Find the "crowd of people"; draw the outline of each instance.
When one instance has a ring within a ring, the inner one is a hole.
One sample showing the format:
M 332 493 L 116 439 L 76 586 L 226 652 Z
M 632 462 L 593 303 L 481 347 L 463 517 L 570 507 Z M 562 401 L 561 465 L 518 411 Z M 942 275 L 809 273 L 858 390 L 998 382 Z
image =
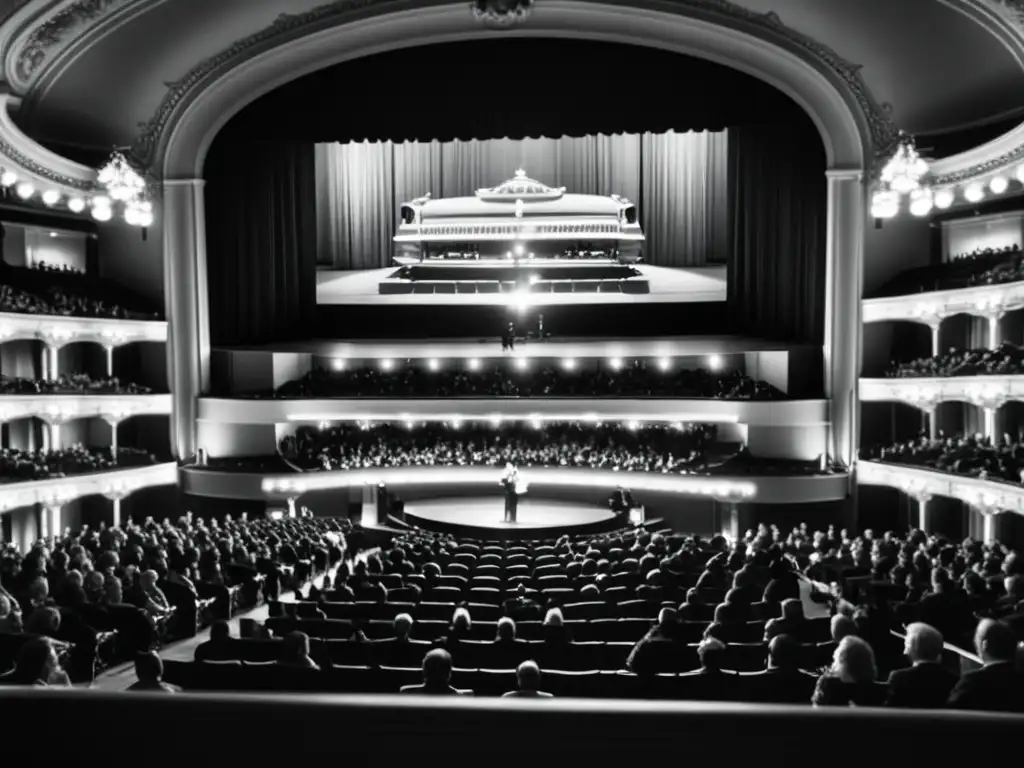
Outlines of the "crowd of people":
M 226 667 L 210 667 L 207 662 L 257 662 L 253 667 L 239 666 L 230 680 L 262 675 L 269 660 L 288 672 L 282 690 L 316 690 L 314 680 L 353 681 L 357 667 L 380 682 L 381 693 L 400 667 L 421 666 L 423 682 L 402 684 L 400 692 L 425 695 L 496 694 L 546 699 L 544 671 L 574 671 L 582 681 L 606 645 L 634 677 L 600 678 L 617 686 L 631 680 L 630 695 L 830 706 L 872 706 L 1024 712 L 1024 676 L 1014 669 L 1018 643 L 1024 636 L 1024 560 L 1004 547 L 922 533 L 812 531 L 804 524 L 787 533 L 766 525 L 747 532 L 740 541 L 629 529 L 596 536 L 500 545 L 415 530 L 396 537 L 386 549 L 339 570 L 298 602 L 278 604 L 278 616 L 264 622 L 262 640 L 234 639 L 223 624 L 197 650 L 189 671 L 211 683 Z M 946 641 L 977 651 L 982 668 L 962 674 L 943 657 Z M 190 676 L 178 667 L 171 675 L 189 687 Z M 516 668 L 515 682 L 507 675 L 482 671 Z M 738 673 L 736 661 L 756 662 Z M 487 691 L 463 687 L 473 679 Z M 160 678 L 148 671 L 151 689 Z M 495 690 L 493 682 L 515 687 Z M 893 628 L 906 636 L 894 641 Z
M 885 375 L 891 378 L 909 378 L 1002 375 L 1018 375 L 1024 372 L 1024 350 L 1013 344 L 1004 342 L 996 350 L 980 349 L 963 351 L 952 348 L 947 352 L 933 357 L 922 358 L 894 364 Z
M 0 285 L 0 312 L 24 314 L 87 317 L 93 318 L 151 320 L 159 319 L 156 314 L 142 313 L 131 311 L 117 304 L 80 294 L 66 292 L 56 287 L 48 288 L 39 293 L 25 291 L 8 285 Z
M 978 249 L 974 252 L 958 255 L 946 262 L 909 270 L 900 274 L 881 289 L 875 296 L 895 296 L 934 291 L 955 289 L 973 286 L 1009 283 L 1024 279 L 1024 263 L 1020 246 L 1015 244 L 1007 247 Z
M 50 394 L 89 395 L 144 395 L 153 394 L 152 388 L 129 382 L 123 382 L 117 377 L 109 377 L 93 378 L 85 374 L 62 374 L 55 379 L 34 379 L 19 377 L 0 376 L 0 395 L 46 395 Z
M 29 451 L 10 448 L 0 448 L 0 483 L 9 483 L 41 480 L 134 467 L 148 466 L 157 463 L 158 457 L 142 449 L 120 447 L 115 456 L 110 449 L 96 449 L 77 444 L 63 449 Z
M 706 398 L 741 400 L 767 400 L 784 398 L 784 394 L 766 382 L 753 379 L 739 372 L 719 374 L 701 369 L 688 369 L 665 372 L 657 370 L 646 361 L 638 360 L 619 370 L 568 370 L 564 367 L 546 366 L 524 374 L 516 372 L 511 365 L 497 365 L 481 371 L 455 370 L 431 371 L 428 366 L 406 365 L 391 371 L 383 371 L 378 368 L 361 368 L 343 371 L 314 370 L 297 380 L 286 383 L 272 394 L 278 398 L 401 397 L 643 397 Z
M 128 659 L 156 648 L 169 637 L 193 637 L 201 623 L 228 618 L 234 598 L 241 607 L 254 604 L 258 596 L 277 599 L 283 586 L 290 587 L 338 563 L 343 558 L 351 525 L 346 521 L 308 518 L 201 520 L 188 513 L 176 521 L 147 519 L 139 525 L 130 520 L 122 527 L 89 528 L 38 543 L 26 554 L 9 545 L 0 551 L 0 674 L 0 683 L 31 685 L 58 685 L 91 681 L 103 646 L 114 638 L 120 658 Z
M 704 467 L 707 449 L 715 442 L 717 426 L 706 424 L 649 425 L 632 429 L 618 425 L 544 423 L 535 425 L 513 424 L 495 427 L 476 424 L 415 426 L 411 429 L 402 425 L 338 425 L 320 429 L 304 427 L 282 441 L 280 453 L 303 469 L 358 469 L 382 467 L 444 466 L 487 466 L 502 467 L 510 463 L 519 467 L 542 466 L 580 467 L 646 472 L 683 473 Z
M 1008 438 L 996 446 L 989 438 L 979 435 L 931 438 L 923 435 L 912 440 L 871 448 L 861 452 L 861 458 L 884 462 L 924 467 L 954 474 L 986 479 L 1024 484 L 1024 445 Z

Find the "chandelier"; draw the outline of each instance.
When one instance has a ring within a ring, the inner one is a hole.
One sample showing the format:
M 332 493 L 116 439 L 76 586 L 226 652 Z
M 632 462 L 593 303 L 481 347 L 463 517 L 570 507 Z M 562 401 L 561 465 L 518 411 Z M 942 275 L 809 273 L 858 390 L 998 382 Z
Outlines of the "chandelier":
M 94 196 L 92 200 L 92 216 L 100 221 L 108 221 L 112 216 L 112 206 L 115 202 L 123 207 L 123 218 L 130 226 L 150 227 L 154 220 L 152 203 L 149 199 L 145 180 L 135 171 L 122 153 L 115 149 L 106 165 L 100 169 L 97 180 L 107 194 Z
M 919 155 L 913 137 L 900 131 L 898 146 L 894 154 L 881 171 L 878 188 L 872 197 L 871 212 L 872 218 L 883 219 L 893 218 L 899 213 L 902 196 L 910 196 L 910 212 L 916 216 L 926 216 L 934 207 L 934 198 L 931 190 L 921 183 L 929 170 L 927 162 Z

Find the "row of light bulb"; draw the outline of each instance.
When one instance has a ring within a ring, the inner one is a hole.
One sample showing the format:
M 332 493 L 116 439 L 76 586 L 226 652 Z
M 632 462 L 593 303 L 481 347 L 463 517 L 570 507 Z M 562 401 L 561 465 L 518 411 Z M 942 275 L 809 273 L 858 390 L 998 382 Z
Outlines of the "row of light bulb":
M 710 355 L 706 360 L 708 368 L 713 371 L 721 370 L 724 365 L 724 359 L 719 355 Z M 516 369 L 522 371 L 529 370 L 532 359 L 524 357 L 516 357 L 513 364 Z M 385 358 L 378 361 L 378 367 L 383 372 L 391 372 L 395 370 L 396 364 L 394 360 Z M 575 371 L 580 363 L 574 358 L 563 358 L 560 362 L 560 366 L 567 371 Z M 663 372 L 668 372 L 672 367 L 672 359 L 668 357 L 661 357 L 656 360 L 656 367 Z M 615 371 L 621 370 L 625 364 L 622 358 L 613 357 L 606 360 L 608 367 Z M 442 361 L 431 357 L 427 362 L 427 369 L 432 372 L 439 372 L 443 366 Z M 477 358 L 468 358 L 465 366 L 471 371 L 479 371 L 482 366 L 481 360 Z M 335 371 L 345 371 L 348 365 L 347 360 L 338 358 L 334 360 L 332 366 Z
M 470 417 L 466 419 L 456 418 L 437 422 L 453 430 L 460 430 L 466 420 L 479 423 L 486 422 L 495 428 L 502 426 L 505 419 L 496 415 L 485 418 Z M 621 422 L 611 422 L 635 432 L 648 427 L 661 426 L 665 422 L 651 421 L 629 420 Z M 546 420 L 537 414 L 532 416 L 508 419 L 512 421 L 523 421 L 529 424 L 533 429 L 542 429 Z M 429 424 L 434 422 L 417 422 L 405 416 L 402 421 L 404 427 L 409 430 L 413 430 L 418 426 Z M 591 416 L 580 420 L 595 427 L 602 427 L 605 422 L 596 416 Z M 369 431 L 376 426 L 372 421 L 360 420 L 356 422 L 360 430 Z M 680 421 L 664 424 L 677 431 L 682 431 L 686 430 L 686 424 Z M 332 422 L 323 420 L 318 422 L 318 430 L 330 430 L 333 426 Z M 570 421 L 564 418 L 547 419 L 547 421 L 562 423 Z
M 951 207 L 956 200 L 956 192 L 953 187 L 935 190 L 925 187 L 909 192 L 909 210 L 912 215 L 922 217 L 929 215 L 933 209 L 945 210 Z M 980 182 L 971 182 L 963 187 L 961 194 L 964 201 L 973 204 L 983 201 L 988 191 L 994 195 L 1001 195 L 1008 191 L 1012 180 L 1002 175 L 997 175 L 988 180 L 987 184 Z M 875 194 L 872 201 L 871 212 L 873 218 L 884 219 L 894 218 L 899 212 L 900 204 L 900 194 L 893 190 L 883 190 Z M 1015 169 L 1013 179 L 1020 184 L 1024 184 L 1024 163 Z
M 87 198 L 73 194 L 67 198 L 65 205 L 70 212 L 80 214 L 89 206 L 91 217 L 100 222 L 110 221 L 113 217 L 113 200 L 108 195 L 98 194 Z M 131 226 L 148 227 L 153 224 L 154 218 L 152 202 L 145 200 L 124 200 L 124 221 Z M 30 180 L 21 180 L 13 170 L 5 169 L 0 174 L 0 185 L 5 189 L 13 188 L 18 198 L 24 201 L 30 201 L 38 191 L 36 185 Z M 38 195 L 41 202 L 48 207 L 53 207 L 61 203 L 62 195 L 58 189 L 46 188 Z

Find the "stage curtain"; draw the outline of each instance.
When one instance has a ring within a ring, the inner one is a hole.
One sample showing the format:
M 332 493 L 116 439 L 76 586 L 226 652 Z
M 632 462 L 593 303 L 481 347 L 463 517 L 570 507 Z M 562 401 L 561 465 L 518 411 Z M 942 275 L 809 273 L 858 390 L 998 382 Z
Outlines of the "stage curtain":
M 621 195 L 636 203 L 648 240 L 644 255 L 649 263 L 666 266 L 688 266 L 725 262 L 729 246 L 727 177 L 728 139 L 726 132 L 594 135 L 582 137 L 510 139 L 431 142 L 320 144 L 316 148 L 318 264 L 338 271 L 389 267 L 393 252 L 392 237 L 397 226 L 402 203 L 431 192 L 435 198 L 471 196 L 479 188 L 495 186 L 521 169 L 541 182 L 578 194 Z
M 825 291 L 826 199 L 825 157 L 820 139 L 811 126 L 745 126 L 729 129 L 728 154 L 730 252 L 728 262 L 728 308 L 738 331 L 758 337 L 823 344 Z
M 386 266 L 393 250 L 392 239 L 397 222 L 394 192 L 394 155 L 392 142 L 364 142 L 347 144 L 315 144 L 316 192 L 317 264 L 345 264 L 344 269 L 361 270 Z M 382 264 L 382 255 L 389 257 Z
M 316 245 L 314 146 L 308 142 L 271 141 L 246 143 L 221 143 L 210 153 L 205 172 L 209 302 L 212 344 L 245 344 L 308 336 L 315 306 L 316 278 L 313 255 Z
M 642 192 L 639 209 L 641 224 L 646 237 L 645 260 L 652 265 L 672 267 L 698 266 L 708 263 L 725 264 L 728 253 L 728 131 L 679 133 L 671 132 L 657 134 L 645 133 L 642 137 Z

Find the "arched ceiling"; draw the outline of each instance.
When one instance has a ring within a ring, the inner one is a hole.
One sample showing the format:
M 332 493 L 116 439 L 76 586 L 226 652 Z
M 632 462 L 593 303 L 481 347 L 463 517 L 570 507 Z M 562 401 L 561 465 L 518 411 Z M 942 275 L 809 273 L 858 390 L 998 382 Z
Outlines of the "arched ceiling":
M 323 0 L 0 0 L 0 45 L 4 51 L 7 86 L 25 97 L 17 120 L 30 135 L 49 143 L 98 147 L 133 143 L 141 125 L 155 114 L 170 87 L 199 63 L 214 56 L 231 57 L 233 44 L 270 27 L 283 14 L 301 14 L 323 6 Z M 1020 0 L 736 0 L 735 4 L 756 13 L 774 12 L 785 26 L 805 36 L 818 57 L 833 55 L 862 66 L 861 74 L 876 102 L 891 104 L 893 120 L 902 128 L 915 133 L 940 132 L 1002 117 L 1024 106 L 1024 2 Z M 726 0 L 657 0 L 667 5 L 708 9 L 731 4 Z M 362 5 L 389 5 L 385 0 L 360 0 Z M 395 8 L 415 5 L 407 0 L 391 0 Z M 536 0 L 539 14 L 547 0 Z M 628 0 L 604 0 L 626 6 Z M 520 29 L 528 35 L 529 20 Z M 441 0 L 420 0 L 421 5 Z

